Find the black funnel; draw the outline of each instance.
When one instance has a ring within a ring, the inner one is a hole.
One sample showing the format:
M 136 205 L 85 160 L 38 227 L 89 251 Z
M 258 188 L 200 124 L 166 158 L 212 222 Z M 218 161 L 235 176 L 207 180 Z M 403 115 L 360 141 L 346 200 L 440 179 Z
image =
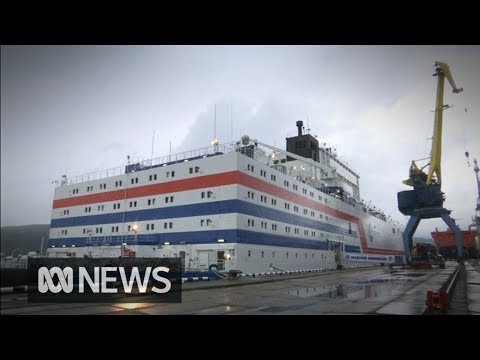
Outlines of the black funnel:
M 298 136 L 301 136 L 302 134 L 303 121 L 298 121 L 297 120 L 296 125 L 298 129 Z

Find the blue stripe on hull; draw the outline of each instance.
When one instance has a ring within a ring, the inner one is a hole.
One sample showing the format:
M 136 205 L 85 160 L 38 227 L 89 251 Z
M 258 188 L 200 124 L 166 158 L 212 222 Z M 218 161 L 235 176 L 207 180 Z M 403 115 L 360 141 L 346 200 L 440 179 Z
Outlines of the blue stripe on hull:
M 124 236 L 118 236 L 92 237 L 90 241 L 86 238 L 75 238 L 49 239 L 49 246 L 61 247 L 63 245 L 67 245 L 71 250 L 71 244 L 79 247 L 93 245 L 100 245 L 104 244 L 117 245 L 124 243 L 131 245 L 148 245 L 152 246 L 168 242 L 172 245 L 183 243 L 194 244 L 218 244 L 217 239 L 224 239 L 226 243 L 236 243 L 283 247 L 323 250 L 328 250 L 328 242 L 324 240 L 295 238 L 277 235 L 241 230 L 217 230 L 213 231 L 184 232 L 170 233 L 160 233 L 148 235 L 137 235 L 136 240 L 134 235 Z M 344 249 L 349 252 L 360 252 L 360 246 L 348 245 Z
M 159 208 L 106 214 L 56 219 L 52 219 L 50 228 L 99 225 L 122 223 L 129 223 L 140 221 L 156 220 L 221 214 L 238 213 L 257 217 L 296 226 L 306 227 L 322 231 L 348 236 L 357 237 L 356 231 L 352 230 L 351 235 L 347 229 L 334 225 L 273 209 L 263 206 L 239 200 L 226 200 L 221 201 L 169 207 L 165 208 Z

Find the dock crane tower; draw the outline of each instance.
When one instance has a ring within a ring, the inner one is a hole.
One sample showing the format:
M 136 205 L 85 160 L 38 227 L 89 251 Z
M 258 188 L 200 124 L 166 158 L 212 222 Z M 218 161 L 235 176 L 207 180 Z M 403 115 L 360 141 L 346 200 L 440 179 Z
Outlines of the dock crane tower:
M 412 248 L 413 242 L 412 238 L 419 224 L 422 219 L 437 218 L 442 218 L 443 220 L 455 234 L 457 246 L 457 259 L 459 262 L 463 260 L 463 234 L 450 216 L 451 211 L 444 208 L 445 195 L 441 190 L 441 163 L 443 110 L 450 106 L 443 104 L 444 86 L 444 80 L 447 79 L 453 89 L 454 94 L 463 91 L 463 88 L 457 88 L 454 82 L 449 66 L 445 63 L 436 61 L 435 64 L 435 73 L 432 75 L 437 77 L 437 83 L 436 104 L 434 122 L 434 126 L 430 158 L 430 162 L 420 169 L 414 161 L 412 161 L 409 172 L 409 178 L 402 182 L 407 185 L 413 186 L 413 190 L 402 191 L 397 194 L 398 206 L 401 213 L 405 215 L 411 215 L 403 235 L 403 239 L 406 259 L 410 258 L 410 251 Z M 422 170 L 429 165 L 428 174 Z

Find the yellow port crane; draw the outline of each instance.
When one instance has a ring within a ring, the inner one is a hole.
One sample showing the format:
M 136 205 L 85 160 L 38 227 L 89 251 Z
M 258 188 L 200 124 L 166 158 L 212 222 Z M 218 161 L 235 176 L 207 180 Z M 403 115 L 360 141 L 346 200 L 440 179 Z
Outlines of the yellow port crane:
M 402 182 L 407 185 L 413 186 L 413 190 L 402 191 L 397 194 L 398 204 L 398 208 L 402 214 L 411 216 L 404 232 L 403 237 L 406 259 L 409 259 L 413 243 L 412 239 L 416 229 L 422 219 L 435 218 L 441 217 L 444 221 L 455 233 L 457 242 L 457 255 L 460 262 L 463 258 L 463 234 L 450 216 L 451 211 L 443 208 L 443 203 L 445 199 L 444 193 L 441 190 L 441 164 L 443 111 L 451 106 L 443 104 L 445 77 L 453 89 L 454 94 L 463 91 L 463 88 L 458 88 L 455 84 L 449 66 L 443 62 L 437 61 L 435 64 L 435 73 L 432 75 L 437 77 L 437 86 L 436 101 L 433 136 L 430 157 L 430 162 L 421 168 L 412 160 L 409 171 L 409 178 Z M 428 174 L 423 171 L 429 165 Z
M 421 173 L 425 174 L 426 176 L 426 185 L 437 183 L 441 185 L 441 164 L 442 140 L 443 110 L 451 106 L 443 104 L 444 90 L 444 81 L 446 77 L 455 94 L 463 91 L 463 88 L 457 88 L 453 79 L 449 66 L 445 63 L 437 61 L 435 63 L 436 73 L 432 76 L 437 76 L 438 78 L 435 113 L 434 126 L 432 141 L 432 145 L 430 157 L 430 161 L 431 162 L 419 169 L 414 160 L 410 167 L 410 177 L 402 183 L 411 186 L 415 186 L 412 177 L 420 176 L 421 178 L 425 177 L 420 175 Z M 428 176 L 423 171 L 422 170 L 427 166 L 429 166 Z

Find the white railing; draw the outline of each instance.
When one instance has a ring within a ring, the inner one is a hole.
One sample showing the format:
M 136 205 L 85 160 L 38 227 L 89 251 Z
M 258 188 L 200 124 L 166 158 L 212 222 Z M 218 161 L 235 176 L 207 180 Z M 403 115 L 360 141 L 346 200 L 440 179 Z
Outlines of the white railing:
M 77 184 L 90 181 L 102 179 L 125 174 L 126 165 L 139 165 L 140 169 L 143 166 L 147 167 L 158 166 L 181 162 L 191 158 L 211 156 L 217 153 L 226 153 L 234 151 L 235 147 L 235 143 L 225 143 L 203 148 L 178 153 L 141 161 L 129 161 L 132 163 L 125 165 L 94 172 L 86 173 L 81 175 L 70 177 L 63 176 L 60 180 L 54 181 L 57 187 Z

